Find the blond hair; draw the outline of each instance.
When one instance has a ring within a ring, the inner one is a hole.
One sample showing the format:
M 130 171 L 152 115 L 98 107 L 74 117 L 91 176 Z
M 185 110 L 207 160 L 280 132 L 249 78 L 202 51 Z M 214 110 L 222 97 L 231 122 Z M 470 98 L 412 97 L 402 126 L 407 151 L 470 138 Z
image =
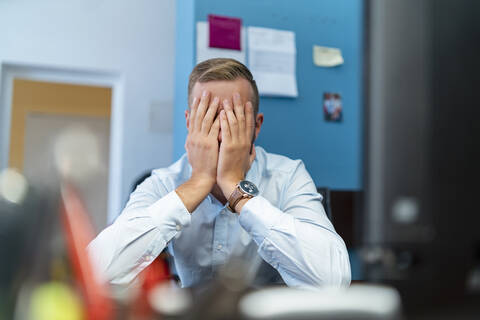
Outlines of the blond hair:
M 227 58 L 214 58 L 202 62 L 196 65 L 189 76 L 188 91 L 188 95 L 189 99 L 194 86 L 197 82 L 202 83 L 213 81 L 219 81 L 223 80 L 228 81 L 233 81 L 239 78 L 242 78 L 246 80 L 250 83 L 252 90 L 252 95 L 251 102 L 254 110 L 254 114 L 257 114 L 259 109 L 259 97 L 257 85 L 249 69 L 244 65 L 236 60 Z

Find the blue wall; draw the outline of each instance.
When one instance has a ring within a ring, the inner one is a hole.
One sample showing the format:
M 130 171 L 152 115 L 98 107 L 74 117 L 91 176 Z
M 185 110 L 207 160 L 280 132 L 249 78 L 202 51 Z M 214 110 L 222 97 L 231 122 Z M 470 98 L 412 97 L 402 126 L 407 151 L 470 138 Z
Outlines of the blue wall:
M 195 0 L 180 0 L 176 2 L 176 17 L 175 62 L 175 77 L 173 137 L 174 141 L 173 150 L 173 157 L 176 161 L 185 151 L 184 147 L 186 135 L 186 125 L 184 113 L 187 108 L 188 94 L 188 77 L 195 65 Z
M 175 110 L 174 153 L 177 158 L 184 152 L 184 143 L 186 135 L 185 122 L 183 114 L 187 99 L 187 79 L 195 60 L 195 25 L 192 26 L 192 11 L 195 21 L 206 21 L 208 13 L 241 17 L 245 26 L 272 27 L 296 32 L 297 59 L 297 77 L 299 92 L 299 97 L 295 99 L 281 98 L 261 98 L 259 110 L 265 114 L 265 121 L 257 143 L 270 152 L 282 154 L 295 159 L 302 159 L 317 185 L 329 187 L 333 189 L 360 189 L 362 185 L 362 134 L 363 126 L 362 97 L 362 62 L 363 8 L 361 0 L 302 0 L 298 1 L 284 0 L 250 0 L 236 1 L 214 0 L 199 0 L 195 1 L 177 1 L 177 51 Z M 312 57 L 312 48 L 314 44 L 325 46 L 337 47 L 342 50 L 345 64 L 334 68 L 321 68 L 313 66 Z M 339 92 L 342 96 L 344 113 L 342 123 L 330 123 L 324 121 L 322 108 L 323 92 Z

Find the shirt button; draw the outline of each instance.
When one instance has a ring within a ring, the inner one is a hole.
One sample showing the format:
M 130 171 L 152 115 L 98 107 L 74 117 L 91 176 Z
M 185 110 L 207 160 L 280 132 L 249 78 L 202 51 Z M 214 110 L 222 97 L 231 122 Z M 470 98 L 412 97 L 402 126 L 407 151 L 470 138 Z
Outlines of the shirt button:
M 179 231 L 181 230 L 181 226 L 177 224 L 176 226 L 176 230 Z
M 222 247 L 222 246 L 220 243 L 218 246 L 217 244 L 217 248 L 219 251 Z
M 145 257 L 146 261 L 149 261 L 153 259 L 153 256 L 151 255 L 149 255 Z

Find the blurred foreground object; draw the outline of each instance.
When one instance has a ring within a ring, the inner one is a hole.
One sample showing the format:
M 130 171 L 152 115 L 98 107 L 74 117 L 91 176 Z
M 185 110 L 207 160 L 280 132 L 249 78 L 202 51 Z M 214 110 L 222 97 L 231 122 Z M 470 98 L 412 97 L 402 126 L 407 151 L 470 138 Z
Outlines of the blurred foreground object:
M 15 204 L 21 204 L 23 201 L 27 192 L 28 186 L 25 178 L 19 172 L 14 169 L 7 168 L 0 173 L 0 197 L 9 202 Z
M 56 282 L 49 282 L 41 285 L 35 288 L 32 294 L 31 301 L 31 306 L 29 319 L 42 320 L 62 319 L 63 320 L 80 320 L 84 319 L 83 307 L 81 301 L 72 289 L 68 286 L 62 283 Z
M 86 128 L 72 127 L 66 129 L 54 139 L 55 174 L 49 175 L 50 181 L 37 181 L 35 185 L 29 185 L 25 177 L 17 171 L 9 169 L 0 172 L 0 253 L 4 260 L 0 267 L 0 319 L 37 320 L 47 319 L 68 320 L 86 319 L 95 320 L 122 319 L 154 319 L 163 313 L 180 313 L 190 306 L 189 302 L 177 303 L 177 309 L 157 307 L 169 300 L 173 305 L 171 290 L 156 290 L 171 280 L 169 269 L 165 257 L 159 257 L 141 273 L 136 282 L 140 289 L 128 288 L 126 296 L 114 298 L 109 283 L 97 272 L 85 248 L 94 237 L 94 231 L 90 216 L 77 185 L 89 185 L 91 177 L 103 170 L 99 161 L 99 146 L 95 136 Z
M 159 314 L 167 316 L 185 316 L 190 310 L 192 303 L 192 297 L 190 291 L 180 288 L 171 282 L 163 282 L 154 286 L 150 292 L 148 298 L 153 310 L 154 310 Z
M 158 291 L 159 288 L 163 288 L 166 283 L 171 279 L 169 267 L 164 253 L 162 253 L 148 266 L 140 273 L 137 280 L 139 283 L 139 290 L 135 292 L 136 298 L 135 296 L 131 303 L 131 311 L 133 319 L 150 319 L 154 316 L 155 312 L 162 313 L 162 308 L 157 308 L 158 305 L 163 306 L 163 304 L 167 303 L 175 304 L 175 296 L 168 296 L 169 291 Z
M 248 294 L 241 299 L 239 306 L 241 314 L 248 319 L 254 320 L 281 319 L 334 319 L 339 320 L 348 319 L 352 320 L 359 319 L 383 319 L 388 320 L 401 319 L 401 307 L 400 296 L 396 290 L 388 287 L 368 285 L 353 285 L 349 288 L 322 288 L 315 291 L 297 289 L 284 287 L 264 289 Z
M 366 140 L 367 144 L 365 186 L 366 204 L 359 237 L 363 245 L 362 255 L 366 280 L 391 284 L 400 291 L 406 313 L 409 318 L 477 318 L 480 313 L 480 294 L 471 288 L 475 282 L 468 279 L 480 265 L 480 217 L 478 210 L 478 173 L 480 162 L 479 154 L 480 54 L 480 2 L 475 0 L 395 0 L 389 1 L 371 0 L 367 2 L 366 99 Z
M 77 193 L 72 185 L 66 183 L 62 188 L 61 192 L 62 198 L 62 222 L 64 234 L 67 242 L 69 254 L 76 280 L 81 288 L 86 307 L 87 319 L 97 320 L 109 319 L 113 319 L 113 304 L 109 296 L 109 289 L 93 268 L 90 257 L 87 253 L 86 248 L 89 243 L 94 237 L 92 226 L 88 219 L 88 215 Z
M 27 246 L 32 243 L 34 230 L 35 225 L 39 222 L 39 218 L 43 210 L 43 204 L 37 194 L 33 194 L 24 177 L 15 170 L 8 168 L 0 172 L 0 255 L 2 262 L 0 265 L 0 319 L 10 319 L 13 317 L 14 307 L 19 288 L 19 283 L 26 273 L 25 263 L 28 262 L 27 253 L 31 249 Z M 34 214 L 29 214 L 35 209 Z
M 225 264 L 219 268 L 218 273 L 214 280 L 206 286 L 195 288 L 194 292 L 196 297 L 195 302 L 186 319 L 192 320 L 197 319 L 224 320 L 241 318 L 238 309 L 238 303 L 243 295 L 254 288 L 254 282 L 259 273 L 261 262 L 260 256 L 251 254 L 257 250 L 255 242 L 251 240 L 247 243 L 243 243 L 240 239 L 236 244 L 229 258 Z
M 106 168 L 102 167 L 102 162 L 100 158 L 100 148 L 98 139 L 89 128 L 81 126 L 72 126 L 63 131 L 56 139 L 54 145 L 54 159 L 56 167 L 63 180 L 67 180 L 75 184 L 87 181 L 93 176 Z

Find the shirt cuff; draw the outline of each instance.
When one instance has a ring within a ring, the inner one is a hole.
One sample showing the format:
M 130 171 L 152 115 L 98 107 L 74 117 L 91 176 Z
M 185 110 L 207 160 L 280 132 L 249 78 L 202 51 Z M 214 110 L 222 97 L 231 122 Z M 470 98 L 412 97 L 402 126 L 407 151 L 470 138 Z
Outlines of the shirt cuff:
M 269 234 L 270 230 L 281 217 L 282 212 L 271 204 L 269 201 L 261 196 L 256 196 L 245 203 L 241 210 L 239 217 L 239 223 L 252 237 L 259 247 Z
M 183 203 L 175 191 L 172 191 L 147 208 L 148 213 L 153 220 L 156 226 L 164 236 L 165 242 L 170 241 L 176 233 L 180 231 L 185 227 L 189 226 L 191 221 L 191 215 L 185 207 Z

